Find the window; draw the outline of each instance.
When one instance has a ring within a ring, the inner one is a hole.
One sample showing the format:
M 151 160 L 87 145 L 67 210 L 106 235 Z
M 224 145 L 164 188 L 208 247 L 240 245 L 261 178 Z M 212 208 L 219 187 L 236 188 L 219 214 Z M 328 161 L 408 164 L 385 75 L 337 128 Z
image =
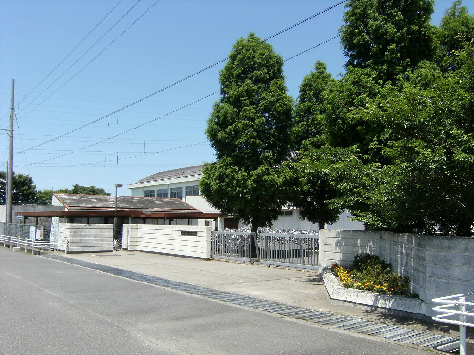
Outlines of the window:
M 280 215 L 283 216 L 291 216 L 293 215 L 293 211 L 292 211 L 284 210 L 286 211 L 281 211 Z
M 177 198 L 182 199 L 183 195 L 183 191 L 182 187 L 177 187 L 175 188 L 170 188 L 170 197 L 173 198 Z
M 156 197 L 167 198 L 168 196 L 168 190 L 166 189 L 159 189 L 155 192 L 157 192 Z
M 186 186 L 186 196 L 199 196 L 200 194 L 199 190 L 199 186 L 198 185 L 195 185 L 191 186 Z
M 155 197 L 155 190 L 145 190 L 144 192 L 144 196 L 147 197 Z

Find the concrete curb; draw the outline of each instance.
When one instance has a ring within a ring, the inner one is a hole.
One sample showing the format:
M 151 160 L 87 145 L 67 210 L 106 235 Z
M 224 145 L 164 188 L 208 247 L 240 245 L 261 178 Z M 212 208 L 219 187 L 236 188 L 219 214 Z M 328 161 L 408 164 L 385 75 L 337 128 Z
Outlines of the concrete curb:
M 426 317 L 425 312 L 426 304 L 423 300 L 392 295 L 387 295 L 366 291 L 347 288 L 341 286 L 336 277 L 329 269 L 325 268 L 321 270 L 321 271 L 326 289 L 331 299 L 354 303 L 360 305 L 385 309 L 391 311 L 393 310 L 398 311 L 411 313 Z

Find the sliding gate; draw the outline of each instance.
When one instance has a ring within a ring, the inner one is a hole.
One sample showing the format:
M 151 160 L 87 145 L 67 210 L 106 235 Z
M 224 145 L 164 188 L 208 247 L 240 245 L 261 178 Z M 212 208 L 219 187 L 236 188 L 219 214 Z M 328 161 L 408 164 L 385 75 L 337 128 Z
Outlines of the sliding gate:
M 279 233 L 259 233 L 256 238 L 257 252 L 257 257 L 260 262 L 267 264 L 272 264 L 305 268 L 318 268 L 319 258 L 319 238 L 317 234 Z M 255 238 L 255 234 L 247 232 L 235 232 L 229 231 L 221 232 L 217 231 L 212 233 L 211 246 L 212 257 L 217 258 L 247 261 L 251 259 L 251 238 Z

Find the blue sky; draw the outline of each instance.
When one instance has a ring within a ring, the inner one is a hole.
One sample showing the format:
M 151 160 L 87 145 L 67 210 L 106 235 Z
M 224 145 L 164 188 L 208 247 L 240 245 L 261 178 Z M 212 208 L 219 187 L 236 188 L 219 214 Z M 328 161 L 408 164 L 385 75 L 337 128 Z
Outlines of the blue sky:
M 14 173 L 30 174 L 38 189 L 71 188 L 73 184 L 102 187 L 109 192 L 114 192 L 114 183 L 130 184 L 156 172 L 214 161 L 214 155 L 204 132 L 214 102 L 218 100 L 218 75 L 225 63 L 220 63 L 204 71 L 199 71 L 226 58 L 236 40 L 253 32 L 264 39 L 336 4 L 338 0 L 107 0 L 1 0 L 0 5 L 0 155 L 0 170 L 5 170 L 8 157 L 8 135 L 12 79 L 15 79 Z M 339 5 L 269 40 L 276 52 L 286 59 L 284 70 L 289 94 L 296 98 L 302 78 L 310 72 L 318 59 L 327 63 L 329 72 L 335 77 L 343 72 L 344 59 L 338 38 L 332 40 L 342 23 L 344 5 Z M 436 25 L 453 1 L 437 0 L 432 21 Z M 118 194 L 128 195 L 129 191 L 124 186 Z M 300 56 L 292 57 L 314 47 Z

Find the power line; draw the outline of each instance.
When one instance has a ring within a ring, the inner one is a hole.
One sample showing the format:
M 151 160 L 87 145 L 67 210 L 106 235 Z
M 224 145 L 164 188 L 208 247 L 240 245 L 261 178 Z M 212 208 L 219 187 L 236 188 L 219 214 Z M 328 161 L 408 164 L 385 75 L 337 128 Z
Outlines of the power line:
M 73 48 L 71 52 L 64 57 L 61 62 L 54 67 L 47 76 L 28 93 L 24 98 L 20 100 L 17 104 L 18 105 L 22 102 L 35 90 L 47 79 L 51 76 L 51 75 L 65 60 L 69 58 L 69 57 L 92 33 L 114 10 L 121 2 L 121 0 L 120 0 L 94 27 L 77 45 Z
M 226 57 L 202 69 L 179 80 L 156 91 L 135 101 L 99 118 L 51 139 L 45 141 L 20 152 L 18 153 L 23 153 L 30 150 L 54 141 L 85 128 L 126 109 L 144 101 L 179 84 L 192 78 L 202 73 L 227 61 L 229 57 Z M 296 27 L 325 13 L 346 2 L 347 0 L 339 2 L 300 21 L 295 24 L 275 33 L 275 34 L 266 38 L 265 41 L 278 36 Z
M 187 104 L 180 107 L 154 119 L 136 126 L 132 128 L 99 141 L 84 147 L 80 148 L 76 150 L 65 153 L 58 156 L 46 159 L 32 164 L 40 164 L 49 161 L 61 158 L 65 156 L 70 155 L 97 145 L 108 141 L 130 132 L 163 118 L 171 115 L 183 109 L 193 105 L 206 99 L 218 93 L 220 91 L 216 91 L 199 99 Z M 284 62 L 291 60 L 320 46 L 338 37 L 337 35 L 333 37 L 297 54 L 290 57 L 284 60 Z
M 327 12 L 348 1 L 349 0 L 343 0 L 331 6 L 304 19 L 276 33 L 275 34 L 264 39 L 264 41 L 268 41 L 268 40 L 273 38 L 296 27 L 318 16 Z
M 121 160 L 125 160 L 132 159 L 144 156 L 152 155 L 161 154 L 186 148 L 194 147 L 200 145 L 207 144 L 207 141 L 200 142 L 184 145 L 164 149 L 157 151 L 143 152 L 139 154 L 135 154 L 134 152 L 120 152 L 116 153 L 125 154 L 133 154 L 133 155 L 121 158 Z M 75 167 L 80 166 L 86 166 L 90 165 L 97 166 L 101 166 L 105 164 L 101 161 L 97 161 L 93 163 L 83 163 L 74 165 Z M 150 164 L 135 164 L 132 166 L 147 166 Z M 110 153 L 110 156 L 114 156 L 115 154 Z M 126 164 L 127 165 L 120 164 L 123 166 L 131 166 Z M 115 163 L 111 165 L 116 165 Z M 61 167 L 64 167 L 62 164 Z
M 336 35 L 329 39 L 314 46 L 296 54 L 286 59 L 285 58 L 285 62 L 293 59 L 314 49 L 318 48 L 318 47 L 327 43 L 339 37 L 339 35 Z
M 53 160 L 58 159 L 63 157 L 92 147 L 102 143 L 113 139 L 130 132 L 135 130 L 160 119 L 162 119 L 177 112 L 186 108 L 202 101 L 218 93 L 218 91 L 216 91 L 192 102 L 182 106 L 165 114 L 147 122 L 141 124 L 132 128 L 122 132 L 109 137 L 105 139 L 83 147 L 71 152 L 66 153 L 49 159 L 45 159 L 41 161 L 32 164 L 40 164 L 44 162 Z
M 159 0 L 157 0 L 153 5 L 149 7 L 146 11 L 129 26 L 111 42 L 105 47 L 93 58 L 62 85 L 58 89 L 52 93 L 30 111 L 28 113 L 35 109 L 41 105 L 61 89 L 68 83 L 73 79 L 96 59 L 101 55 L 119 38 L 126 32 L 139 20 L 153 7 L 154 7 Z M 128 15 L 131 11 L 141 0 L 138 0 L 133 6 L 102 35 L 84 54 L 80 57 L 42 92 L 25 107 L 25 108 L 29 106 L 53 85 L 60 79 L 85 56 L 88 52 L 110 32 L 122 19 Z
M 14 113 L 14 116 L 17 127 L 17 134 L 15 134 L 15 138 L 17 136 L 19 136 L 20 140 L 20 143 L 22 147 L 23 150 L 25 148 L 23 148 L 24 146 L 22 136 L 23 135 L 19 134 L 20 129 L 18 119 L 16 113 Z M 28 171 L 28 175 L 30 175 L 29 166 L 27 161 L 26 154 L 24 157 L 25 161 L 25 165 L 26 165 Z

